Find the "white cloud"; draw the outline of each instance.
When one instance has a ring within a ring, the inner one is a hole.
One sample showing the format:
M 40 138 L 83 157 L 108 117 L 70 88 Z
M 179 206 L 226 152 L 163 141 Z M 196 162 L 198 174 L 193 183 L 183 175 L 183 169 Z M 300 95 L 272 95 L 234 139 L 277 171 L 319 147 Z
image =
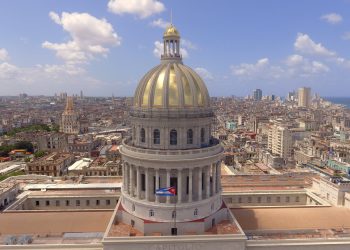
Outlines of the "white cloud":
M 14 65 L 10 64 L 6 62 L 2 62 L 4 63 L 0 63 L 0 79 L 10 79 L 17 75 L 19 71 L 17 67 Z
M 61 25 L 61 20 L 58 14 L 52 11 L 49 12 L 49 17 L 57 24 Z
M 263 58 L 252 64 L 243 63 L 239 65 L 235 65 L 231 66 L 232 74 L 242 79 L 246 79 L 250 80 L 257 79 L 266 79 L 268 80 L 285 79 L 289 78 L 294 79 L 297 77 L 307 77 L 324 73 L 330 71 L 329 67 L 323 63 L 318 61 L 312 60 L 307 59 L 300 55 L 295 54 L 289 56 L 282 64 L 278 65 L 271 65 L 268 58 Z
M 157 14 L 162 12 L 166 9 L 165 8 L 164 4 L 159 1 L 155 0 L 110 0 L 108 3 L 108 10 L 114 13 L 121 15 L 125 13 L 128 14 L 132 14 L 137 16 L 140 18 L 146 18 L 152 15 Z
M 197 46 L 190 41 L 186 39 L 181 39 L 181 45 L 186 48 L 189 49 L 197 49 Z
M 194 69 L 202 78 L 206 80 L 210 80 L 214 79 L 212 74 L 207 69 L 200 67 L 198 67 Z
M 350 40 L 350 32 L 345 32 L 342 37 L 342 39 L 346 40 Z
M 162 28 L 164 29 L 170 25 L 170 22 L 165 21 L 161 18 L 154 20 L 150 23 L 151 26 L 156 27 Z
M 342 16 L 336 13 L 328 13 L 330 14 L 326 14 L 322 16 L 321 15 L 321 19 L 326 21 L 331 24 L 336 24 L 342 22 L 343 19 Z
M 7 50 L 3 48 L 0 48 L 0 61 L 7 61 L 9 58 Z
M 336 53 L 327 49 L 320 43 L 315 43 L 307 34 L 299 33 L 298 33 L 294 46 L 295 50 L 301 52 L 299 53 L 314 55 L 331 57 L 336 55 Z
M 160 58 L 163 52 L 163 43 L 159 41 L 155 41 L 154 44 L 155 48 L 154 46 L 153 52 L 154 56 L 158 58 Z M 187 50 L 184 48 L 180 48 L 180 52 L 182 56 L 182 58 L 188 58 L 189 55 Z
M 268 58 L 262 58 L 257 61 L 257 62 L 253 64 L 243 63 L 239 65 L 233 65 L 231 66 L 231 70 L 232 74 L 238 77 L 243 78 L 249 79 L 260 78 L 280 78 L 283 71 L 279 66 L 271 66 Z
M 106 56 L 109 51 L 108 46 L 117 46 L 121 44 L 121 39 L 114 30 L 111 24 L 104 19 L 99 19 L 87 13 L 71 13 L 63 12 L 60 18 L 55 12 L 50 12 L 49 15 L 54 22 L 62 26 L 63 29 L 68 32 L 72 39 L 65 43 L 53 43 L 46 41 L 42 43 L 42 47 L 56 51 L 56 56 L 62 59 L 68 64 L 85 63 L 93 59 L 98 55 Z

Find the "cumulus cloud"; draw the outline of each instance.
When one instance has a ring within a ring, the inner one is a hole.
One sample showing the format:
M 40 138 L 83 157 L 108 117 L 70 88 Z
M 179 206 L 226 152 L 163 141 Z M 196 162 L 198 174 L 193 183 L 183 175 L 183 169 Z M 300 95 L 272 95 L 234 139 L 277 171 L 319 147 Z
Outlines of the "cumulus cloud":
M 283 73 L 283 71 L 279 66 L 275 66 L 271 65 L 268 58 L 262 58 L 257 61 L 257 62 L 252 64 L 244 63 L 243 63 L 239 65 L 233 65 L 231 66 L 231 70 L 232 74 L 238 77 L 247 79 L 262 78 L 266 79 L 267 78 L 272 78 L 277 79 L 281 77 Z
M 155 0 L 110 0 L 108 3 L 108 10 L 112 12 L 113 13 L 121 15 L 124 14 L 132 14 L 137 16 L 140 18 L 146 18 L 155 14 L 162 13 L 165 9 L 165 7 L 163 3 L 159 1 Z
M 99 19 L 87 13 L 71 13 L 63 12 L 61 16 L 54 12 L 50 12 L 49 15 L 52 20 L 57 24 L 61 25 L 63 29 L 69 33 L 71 40 L 64 43 L 53 43 L 48 41 L 42 42 L 42 47 L 56 51 L 56 56 L 62 59 L 68 64 L 85 63 L 99 55 L 102 56 L 106 56 L 109 51 L 109 46 L 117 46 L 121 44 L 121 39 L 114 30 L 111 24 L 104 19 Z
M 154 20 L 150 23 L 151 26 L 156 27 L 162 28 L 164 29 L 170 25 L 170 22 L 165 21 L 161 18 Z
M 163 43 L 159 41 L 155 41 L 154 44 L 155 48 L 154 46 L 153 52 L 154 56 L 158 58 L 160 58 L 163 52 L 163 47 L 164 49 Z M 187 58 L 189 56 L 188 51 L 184 48 L 180 48 L 180 52 L 183 58 Z
M 212 74 L 206 69 L 201 67 L 197 67 L 194 69 L 203 79 L 207 80 L 211 80 L 214 79 Z
M 296 54 L 287 57 L 287 58 L 283 63 L 276 65 L 271 64 L 268 58 L 264 58 L 260 59 L 255 63 L 251 64 L 243 63 L 239 65 L 235 65 L 231 66 L 231 70 L 232 74 L 242 79 L 266 79 L 271 80 L 292 78 L 299 77 L 308 77 L 312 75 L 316 75 L 328 72 L 330 69 L 327 65 L 319 61 L 307 59 L 300 55 Z
M 329 57 L 334 56 L 337 54 L 335 52 L 331 51 L 326 48 L 320 43 L 315 43 L 309 36 L 309 35 L 301 33 L 298 33 L 297 38 L 295 41 L 294 46 L 295 50 L 305 54 L 315 55 L 322 56 L 327 56 Z
M 294 46 L 295 50 L 301 53 L 306 54 L 321 56 L 331 57 L 336 55 L 336 53 L 327 49 L 320 43 L 315 43 L 309 36 L 309 35 L 301 33 L 298 33 L 297 36 Z
M 286 66 L 285 70 L 288 75 L 293 77 L 298 76 L 308 77 L 308 76 L 327 72 L 330 70 L 328 66 L 321 62 L 313 60 L 307 59 L 300 55 L 294 54 L 295 55 L 290 55 L 286 60 L 285 62 Z
M 0 79 L 10 79 L 17 75 L 19 73 L 19 69 L 14 65 L 10 64 L 7 62 L 2 62 L 4 63 L 0 63 Z
M 341 15 L 336 13 L 328 13 L 330 14 L 326 14 L 322 16 L 321 15 L 321 19 L 326 21 L 331 24 L 337 24 L 341 22 L 342 22 L 343 19 Z
M 0 61 L 7 61 L 9 58 L 7 50 L 3 48 L 0 48 Z

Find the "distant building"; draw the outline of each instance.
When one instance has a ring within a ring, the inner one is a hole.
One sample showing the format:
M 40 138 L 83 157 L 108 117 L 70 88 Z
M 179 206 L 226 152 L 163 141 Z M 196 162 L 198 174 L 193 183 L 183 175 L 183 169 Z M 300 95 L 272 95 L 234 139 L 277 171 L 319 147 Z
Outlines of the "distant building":
M 51 154 L 46 156 L 35 160 L 34 161 L 27 164 L 26 169 L 26 173 L 29 174 L 45 175 L 50 176 L 61 176 L 66 174 L 68 166 L 74 161 L 74 156 L 73 154 L 65 153 L 53 153 Z
M 311 88 L 305 87 L 301 87 L 303 88 L 299 88 L 298 93 L 298 106 L 301 107 L 310 107 L 311 103 Z
M 269 128 L 268 139 L 268 148 L 272 154 L 277 155 L 282 158 L 285 159 L 291 157 L 292 145 L 292 135 L 291 131 L 287 128 L 282 126 L 274 125 L 273 125 Z
M 262 100 L 262 90 L 260 89 L 255 89 L 253 92 L 253 98 L 255 101 L 259 101 Z
M 226 129 L 233 131 L 233 130 L 237 129 L 237 123 L 232 121 L 226 121 Z
M 63 152 L 68 152 L 68 139 L 66 134 L 57 132 L 46 132 L 48 133 L 43 133 L 37 136 L 37 146 L 38 150 L 56 152 L 54 151 Z
M 61 132 L 68 134 L 78 134 L 80 133 L 80 129 L 79 116 L 75 111 L 73 105 L 73 98 L 71 97 L 67 97 L 67 99 L 66 106 L 61 118 L 60 131 Z

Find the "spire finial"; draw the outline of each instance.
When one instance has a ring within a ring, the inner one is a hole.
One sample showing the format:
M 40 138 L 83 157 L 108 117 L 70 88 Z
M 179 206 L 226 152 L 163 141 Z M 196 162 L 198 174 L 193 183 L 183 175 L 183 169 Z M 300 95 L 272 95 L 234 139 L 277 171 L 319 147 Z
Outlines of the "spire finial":
M 172 17 L 172 8 L 170 11 L 170 24 L 172 25 L 173 24 Z

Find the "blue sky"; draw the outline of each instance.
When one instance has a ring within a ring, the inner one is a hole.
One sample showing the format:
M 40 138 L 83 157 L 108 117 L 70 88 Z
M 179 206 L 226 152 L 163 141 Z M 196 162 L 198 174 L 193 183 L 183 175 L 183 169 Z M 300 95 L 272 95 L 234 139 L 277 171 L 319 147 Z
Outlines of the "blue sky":
M 164 27 L 170 18 L 170 8 L 173 13 L 173 22 L 180 32 L 183 40 L 184 63 L 196 69 L 206 82 L 211 96 L 235 95 L 242 96 L 250 94 L 254 88 L 261 88 L 264 94 L 274 94 L 285 96 L 287 92 L 301 86 L 310 86 L 313 91 L 323 96 L 349 96 L 350 84 L 350 0 L 293 0 L 288 1 L 272 0 L 242 0 L 238 1 L 226 0 L 215 1 L 211 0 L 119 0 L 111 1 L 59 0 L 31 1 L 3 0 L 0 6 L 0 95 L 16 95 L 23 92 L 33 95 L 41 94 L 50 95 L 62 92 L 79 93 L 82 89 L 85 95 L 96 96 L 132 96 L 139 80 L 150 68 L 159 63 L 158 53 Z

